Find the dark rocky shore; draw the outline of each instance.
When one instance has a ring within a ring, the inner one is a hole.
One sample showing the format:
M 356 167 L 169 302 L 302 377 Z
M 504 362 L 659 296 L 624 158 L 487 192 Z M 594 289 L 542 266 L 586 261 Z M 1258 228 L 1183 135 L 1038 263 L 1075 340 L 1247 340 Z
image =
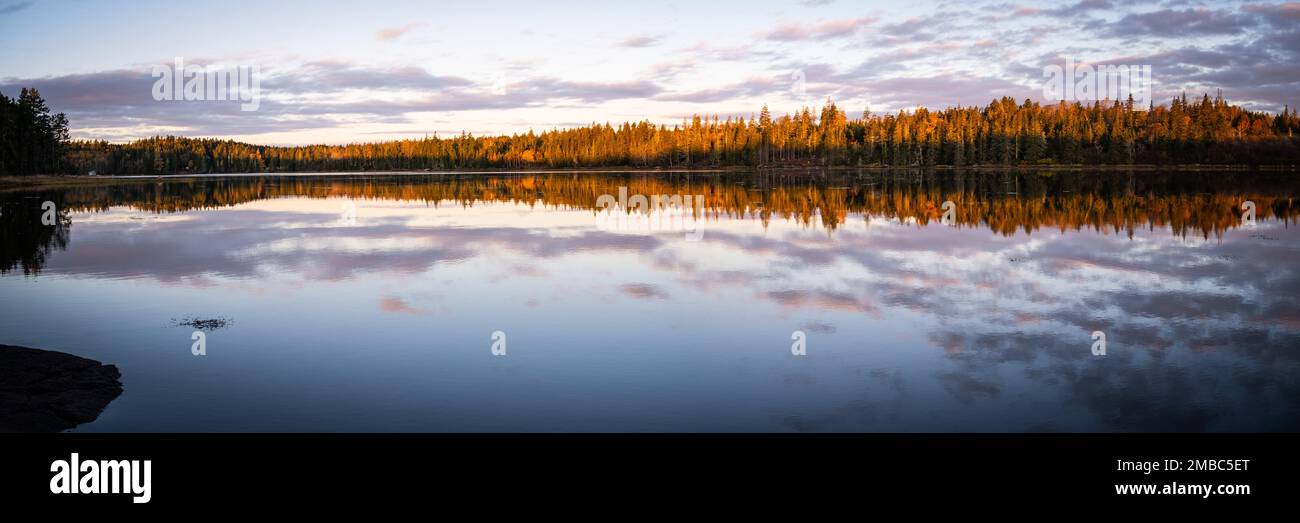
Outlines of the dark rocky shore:
M 123 392 L 119 371 L 115 366 L 65 353 L 5 345 L 0 345 L 0 432 L 59 432 L 96 419 L 106 406 Z

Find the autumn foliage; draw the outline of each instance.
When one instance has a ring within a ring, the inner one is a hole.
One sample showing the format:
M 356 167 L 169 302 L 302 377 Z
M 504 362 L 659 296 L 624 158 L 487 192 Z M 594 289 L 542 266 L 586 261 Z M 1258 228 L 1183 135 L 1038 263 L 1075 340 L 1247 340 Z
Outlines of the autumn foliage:
M 158 137 L 122 144 L 93 141 L 73 142 L 66 158 L 66 170 L 76 173 L 145 174 L 519 168 L 644 167 L 686 168 L 730 166 L 854 166 L 1182 164 L 1294 165 L 1300 157 L 1300 141 L 1292 134 L 1300 128 L 1300 117 L 1290 108 L 1278 114 L 1251 111 L 1207 95 L 1194 102 L 1180 96 L 1167 106 L 1137 107 L 1131 102 L 1045 105 L 1027 100 L 1019 104 L 1006 96 L 984 107 L 924 108 L 884 115 L 865 112 L 855 120 L 830 101 L 818 111 L 807 109 L 773 119 L 765 106 L 759 115 L 746 118 L 694 117 L 678 125 L 656 125 L 647 121 L 488 137 L 465 135 L 370 143 L 284 147 L 254 145 L 226 140 Z

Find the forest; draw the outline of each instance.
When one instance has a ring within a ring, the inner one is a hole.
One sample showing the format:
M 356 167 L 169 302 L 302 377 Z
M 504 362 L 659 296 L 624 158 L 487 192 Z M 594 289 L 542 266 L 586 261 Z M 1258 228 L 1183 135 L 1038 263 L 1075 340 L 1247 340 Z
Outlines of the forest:
M 819 109 L 809 108 L 774 118 L 766 107 L 748 118 L 697 116 L 671 126 L 644 121 L 614 125 L 609 123 L 504 136 L 457 136 L 339 145 L 265 146 L 212 138 L 156 137 L 125 143 L 67 140 L 66 118 L 48 115 L 35 90 L 24 90 L 13 110 L 6 104 L 5 119 L 11 112 L 24 122 L 33 110 L 47 115 L 11 133 L 6 119 L 4 173 L 197 174 L 201 173 L 438 170 L 477 168 L 565 168 L 620 167 L 703 168 L 742 166 L 888 166 L 1129 165 L 1133 164 L 1294 165 L 1300 157 L 1300 117 L 1290 106 L 1276 114 L 1246 110 L 1218 96 L 1190 100 L 1184 95 L 1162 106 L 1135 107 L 1131 99 L 1125 102 L 1043 104 L 1004 97 L 984 107 L 921 108 L 881 115 L 865 110 L 854 120 L 831 100 Z
M 63 113 L 53 114 L 35 89 L 23 88 L 15 100 L 0 93 L 0 174 L 23 174 L 68 172 L 72 169 L 64 157 L 69 141 L 68 119 Z

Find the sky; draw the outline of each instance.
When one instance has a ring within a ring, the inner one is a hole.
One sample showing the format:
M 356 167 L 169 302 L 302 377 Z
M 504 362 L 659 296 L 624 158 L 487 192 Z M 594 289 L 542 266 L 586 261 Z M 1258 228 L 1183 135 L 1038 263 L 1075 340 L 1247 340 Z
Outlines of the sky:
M 1228 2 L 1185 0 L 980 1 L 764 0 L 701 2 L 546 2 L 522 1 L 432 2 L 385 0 L 363 2 L 243 1 L 180 3 L 174 1 L 0 0 L 0 93 L 14 97 L 22 87 L 36 87 L 54 110 L 68 114 L 74 138 L 125 141 L 157 135 L 217 137 L 266 144 L 335 144 L 437 136 L 503 134 L 639 120 L 672 126 L 695 114 L 750 118 L 766 104 L 777 116 L 831 100 L 851 115 L 986 104 L 1002 95 L 1044 102 L 1044 67 L 1067 64 L 1151 65 L 1154 102 L 1165 103 L 1174 95 L 1222 92 L 1231 102 L 1274 113 L 1300 102 L 1300 2 Z M 153 69 L 172 66 L 178 57 L 191 66 L 254 69 L 260 87 L 257 110 L 242 110 L 239 100 L 155 100 Z

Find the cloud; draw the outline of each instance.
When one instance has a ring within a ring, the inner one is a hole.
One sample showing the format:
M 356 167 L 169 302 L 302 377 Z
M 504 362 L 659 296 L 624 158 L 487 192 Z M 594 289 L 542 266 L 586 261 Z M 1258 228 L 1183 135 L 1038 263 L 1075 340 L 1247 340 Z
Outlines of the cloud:
M 258 111 L 241 111 L 239 101 L 157 101 L 151 96 L 155 79 L 148 70 L 121 69 L 92 73 L 30 78 L 6 78 L 0 81 L 0 91 L 10 95 L 25 87 L 36 87 L 54 110 L 68 114 L 76 138 L 119 139 L 162 134 L 184 134 L 198 136 L 229 136 L 333 128 L 359 116 L 369 123 L 410 123 L 410 113 L 466 111 L 539 107 L 555 104 L 598 104 L 615 100 L 655 97 L 663 88 L 651 81 L 586 82 L 547 77 L 526 78 L 504 86 L 504 92 L 495 92 L 492 86 L 456 76 L 434 74 L 420 67 L 368 67 L 340 61 L 316 61 L 267 71 L 261 79 L 262 99 Z
M 872 10 L 867 16 L 809 17 L 786 25 L 760 20 L 738 28 L 739 39 L 717 38 L 669 50 L 671 27 L 646 25 L 642 32 L 611 37 L 608 47 L 635 72 L 619 76 L 562 76 L 536 57 L 520 55 L 472 73 L 465 69 L 430 70 L 426 64 L 443 62 L 378 63 L 296 58 L 263 69 L 263 108 L 255 114 L 239 114 L 236 104 L 155 103 L 147 97 L 152 80 L 146 72 L 127 68 L 92 70 L 70 75 L 0 79 L 0 88 L 8 93 L 24 86 L 38 86 L 56 110 L 69 113 L 76 137 L 137 138 L 161 131 L 210 136 L 303 131 L 302 143 L 313 140 L 308 131 L 356 123 L 401 123 L 430 119 L 421 113 L 549 109 L 563 116 L 509 116 L 510 124 L 479 115 L 447 115 L 448 127 L 504 132 L 554 123 L 650 119 L 665 122 L 696 110 L 681 104 L 715 104 L 699 112 L 747 114 L 766 101 L 778 112 L 831 98 L 843 105 L 889 111 L 917 106 L 983 105 L 1000 96 L 1040 99 L 1043 66 L 1063 64 L 1066 56 L 1078 62 L 1154 65 L 1157 104 L 1172 94 L 1223 91 L 1225 96 L 1252 109 L 1276 111 L 1296 101 L 1294 92 L 1300 92 L 1300 2 L 1252 3 L 1223 7 L 1191 7 L 1170 2 L 1133 5 L 1107 0 L 1072 0 L 1058 5 L 1036 2 L 940 2 L 938 11 L 918 16 L 891 9 Z M 376 37 L 400 46 L 420 23 L 378 30 Z M 794 71 L 805 72 L 804 96 L 792 93 Z M 0 9 L 10 12 L 35 4 L 21 1 Z M 654 53 L 632 52 L 628 49 L 655 49 Z M 461 58 L 461 50 L 442 50 Z M 603 104 L 619 106 L 605 113 Z
M 789 89 L 791 85 L 791 80 L 788 74 L 782 75 L 749 78 L 740 82 L 717 87 L 688 91 L 665 93 L 657 97 L 658 100 L 700 103 L 718 102 L 732 99 L 752 96 L 777 94 Z
M 1300 31 L 1289 33 L 1269 33 L 1249 41 L 1242 41 L 1207 47 L 1189 46 L 1142 54 L 1111 57 L 1096 62 L 1114 64 L 1150 64 L 1158 81 L 1156 103 L 1185 91 L 1193 94 L 1212 93 L 1221 89 L 1229 100 L 1256 110 L 1280 111 L 1286 103 L 1295 104 L 1295 93 L 1300 91 L 1300 66 L 1297 62 L 1300 45 Z M 1028 66 L 1021 71 L 1029 78 L 1036 78 L 1040 67 Z M 1064 63 L 1065 57 L 1045 57 L 1039 60 L 1045 63 Z
M 1011 14 L 1018 17 L 1033 16 L 1039 15 L 1066 18 L 1079 17 L 1098 10 L 1105 10 L 1113 8 L 1113 4 L 1107 0 L 1082 0 L 1076 3 L 1052 9 L 1030 6 L 1021 6 L 1014 9 Z
M 511 93 L 520 93 L 540 99 L 567 99 L 591 103 L 623 99 L 652 97 L 662 92 L 662 88 L 655 83 L 647 81 L 599 82 L 562 80 L 555 78 L 535 78 L 507 86 Z
M 54 111 L 67 113 L 77 138 L 108 139 L 125 139 L 158 134 L 189 134 L 197 136 L 216 136 L 297 131 L 336 127 L 339 123 L 338 115 L 365 113 L 378 120 L 401 121 L 404 106 L 390 102 L 371 104 L 362 102 L 330 104 L 305 104 L 263 99 L 257 111 L 240 111 L 240 101 L 159 101 L 152 98 L 152 86 L 156 80 L 148 71 L 113 70 L 94 73 L 23 79 L 8 78 L 0 82 L 0 92 L 11 93 L 26 87 L 36 88 Z
M 383 29 L 376 32 L 376 37 L 382 41 L 389 41 L 394 40 L 406 34 L 420 25 L 420 24 L 411 23 L 403 26 Z
M 702 41 L 682 51 L 695 62 L 707 64 L 717 62 L 747 62 L 780 56 L 777 52 L 758 48 L 752 45 L 716 45 Z
M 913 17 L 900 22 L 890 23 L 881 27 L 876 33 L 880 40 L 891 43 L 902 42 L 914 42 L 934 39 L 942 27 L 949 23 L 948 13 L 940 13 L 935 15 Z
M 633 48 L 641 48 L 653 46 L 658 43 L 661 39 L 660 37 L 651 35 L 642 35 L 629 37 L 617 43 L 618 47 Z
M 474 85 L 469 79 L 451 75 L 436 75 L 419 66 L 388 67 L 384 68 L 360 66 L 349 62 L 332 60 L 310 62 L 266 78 L 262 84 L 263 90 L 293 93 L 331 93 L 343 90 L 360 89 L 374 89 L 397 90 L 401 89 L 424 90 L 439 90 Z
M 1063 16 L 1074 16 L 1096 10 L 1102 10 L 1111 9 L 1114 5 L 1108 0 L 1082 0 L 1072 5 L 1063 7 L 1053 10 L 1053 13 Z
M 1280 4 L 1273 5 L 1265 4 L 1251 4 L 1245 5 L 1242 9 L 1247 12 L 1261 16 L 1265 22 L 1283 29 L 1294 28 L 1300 24 L 1300 2 L 1287 2 Z
M 793 24 L 784 25 L 760 35 L 769 40 L 789 42 L 811 40 L 817 41 L 850 36 L 872 22 L 865 18 L 852 19 L 834 20 L 809 25 Z
M 1147 12 L 1128 14 L 1107 28 L 1104 33 L 1110 36 L 1131 38 L 1158 36 L 1213 35 L 1233 35 L 1240 34 L 1258 24 L 1256 18 L 1232 11 L 1201 8 L 1191 8 L 1182 10 L 1166 9 Z
M 33 1 L 23 1 L 1 6 L 0 7 L 0 15 L 5 15 L 14 13 L 31 7 L 34 3 Z
M 1029 87 L 1007 80 L 999 78 L 953 75 L 949 76 L 903 77 L 884 78 L 873 81 L 858 93 L 877 103 L 881 103 L 896 107 L 909 107 L 922 106 L 932 108 L 939 108 L 951 106 L 983 106 L 1004 96 L 1009 96 L 1018 101 L 1028 98 L 1035 99 L 1041 97 L 1041 89 Z
M 74 112 L 116 105 L 137 106 L 152 102 L 151 88 L 156 79 L 151 76 L 149 71 L 120 69 L 93 73 L 20 79 L 7 77 L 0 81 L 0 92 L 15 93 L 25 87 L 37 88 L 54 110 Z

